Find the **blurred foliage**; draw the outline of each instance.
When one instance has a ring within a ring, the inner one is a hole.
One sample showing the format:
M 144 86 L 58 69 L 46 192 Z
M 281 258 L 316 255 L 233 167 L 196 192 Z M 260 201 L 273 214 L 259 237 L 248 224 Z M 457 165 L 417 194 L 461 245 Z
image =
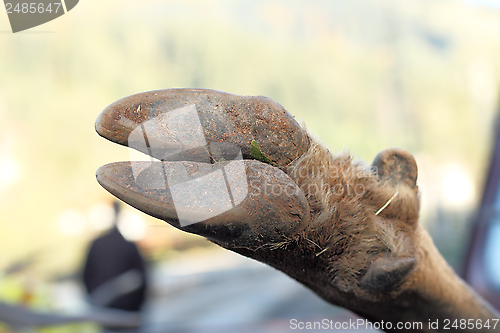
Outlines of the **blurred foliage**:
M 94 120 L 105 106 L 124 96 L 148 90 L 181 87 L 198 87 L 216 89 L 242 95 L 266 95 L 283 105 L 334 151 L 340 151 L 346 147 L 359 158 L 370 162 L 380 150 L 392 146 L 402 147 L 417 155 L 424 155 L 435 165 L 451 161 L 464 165 L 480 188 L 489 152 L 500 65 L 500 12 L 471 7 L 458 0 L 399 0 L 272 1 L 256 0 L 234 1 L 104 1 L 86 0 L 59 19 L 25 32 L 10 35 L 6 14 L 0 14 L 0 141 L 0 158 L 12 157 L 19 161 L 21 168 L 20 181 L 0 187 L 1 234 L 0 269 L 19 257 L 28 256 L 34 251 L 43 251 L 43 259 L 31 270 L 34 275 L 78 270 L 87 241 L 97 233 L 88 225 L 82 233 L 72 236 L 62 235 L 56 222 L 62 211 L 71 208 L 87 214 L 91 206 L 111 199 L 94 179 L 95 170 L 105 163 L 128 159 L 128 150 L 98 137 L 94 130 Z M 166 241 L 186 236 L 154 219 L 148 219 L 154 234 L 163 234 Z

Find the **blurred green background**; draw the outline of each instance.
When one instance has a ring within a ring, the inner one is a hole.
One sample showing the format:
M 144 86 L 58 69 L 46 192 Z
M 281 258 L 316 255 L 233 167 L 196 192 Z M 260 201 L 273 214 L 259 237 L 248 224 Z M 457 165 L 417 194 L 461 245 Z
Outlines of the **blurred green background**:
M 379 0 L 291 1 L 249 0 L 227 1 L 83 0 L 69 13 L 44 25 L 12 35 L 5 11 L 0 17 L 0 271 L 28 258 L 34 260 L 28 271 L 32 280 L 43 281 L 78 272 L 89 240 L 103 231 L 107 205 L 113 200 L 95 181 L 95 170 L 103 164 L 129 158 L 128 150 L 98 137 L 94 130 L 94 121 L 102 109 L 119 98 L 143 91 L 180 87 L 210 88 L 243 95 L 265 95 L 282 104 L 334 152 L 348 151 L 368 163 L 384 148 L 396 146 L 406 149 L 416 156 L 420 169 L 419 181 L 422 199 L 422 220 L 450 262 L 458 266 L 465 247 L 469 219 L 480 197 L 490 152 L 500 73 L 500 10 L 456 0 Z M 205 244 L 200 238 L 183 234 L 130 208 L 130 227 L 146 256 L 152 260 L 166 260 L 181 248 Z

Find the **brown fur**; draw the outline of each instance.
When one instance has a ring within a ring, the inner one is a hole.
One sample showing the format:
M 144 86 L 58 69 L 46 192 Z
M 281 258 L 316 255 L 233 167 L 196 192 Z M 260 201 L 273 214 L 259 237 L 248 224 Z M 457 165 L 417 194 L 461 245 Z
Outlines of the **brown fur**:
M 310 205 L 313 221 L 300 237 L 312 242 L 307 246 L 317 246 L 316 252 L 325 251 L 319 255 L 329 258 L 329 271 L 336 286 L 344 292 L 355 291 L 357 278 L 368 268 L 373 257 L 365 255 L 369 253 L 374 255 L 384 252 L 394 253 L 398 258 L 410 256 L 411 243 L 406 235 L 412 225 L 400 225 L 400 223 L 390 223 L 382 217 L 389 217 L 403 221 L 408 220 L 414 223 L 418 217 L 418 198 L 416 193 L 403 188 L 389 188 L 382 185 L 376 175 L 377 170 L 373 170 L 363 165 L 355 163 L 349 155 L 332 156 L 329 151 L 314 141 L 307 152 L 288 167 L 288 173 L 305 193 Z M 400 192 L 377 217 L 376 211 L 381 208 L 396 192 Z M 402 213 L 400 207 L 412 207 L 401 217 L 397 215 Z

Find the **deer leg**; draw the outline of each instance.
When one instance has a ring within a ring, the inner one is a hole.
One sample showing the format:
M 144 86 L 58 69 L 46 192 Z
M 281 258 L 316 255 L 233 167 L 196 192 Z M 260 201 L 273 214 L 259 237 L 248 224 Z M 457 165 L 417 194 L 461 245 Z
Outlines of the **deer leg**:
M 245 97 L 204 89 L 174 89 L 143 93 L 127 97 L 108 106 L 97 119 L 96 130 L 102 136 L 114 142 L 139 150 L 160 161 L 114 163 L 101 167 L 96 174 L 99 183 L 117 197 L 148 214 L 161 219 L 182 230 L 200 235 L 230 250 L 273 266 L 305 285 L 330 303 L 345 307 L 372 321 L 387 323 L 382 329 L 388 332 L 444 332 L 451 331 L 499 332 L 498 315 L 457 276 L 440 255 L 427 233 L 418 223 L 419 199 L 417 184 L 417 166 L 411 154 L 401 149 L 388 149 L 379 154 L 371 166 L 358 165 L 347 155 L 334 156 L 326 149 L 312 140 L 280 105 L 264 97 Z

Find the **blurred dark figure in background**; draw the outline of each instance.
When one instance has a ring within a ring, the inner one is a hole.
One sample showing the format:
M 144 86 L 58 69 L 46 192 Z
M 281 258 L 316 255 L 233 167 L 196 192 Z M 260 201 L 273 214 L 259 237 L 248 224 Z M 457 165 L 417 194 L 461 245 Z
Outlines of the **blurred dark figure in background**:
M 93 305 L 135 312 L 140 311 L 145 299 L 146 291 L 146 283 L 145 264 L 135 244 L 126 240 L 118 230 L 117 225 L 120 209 L 120 205 L 118 201 L 114 201 L 114 208 L 115 214 L 113 228 L 107 233 L 94 240 L 90 247 L 85 264 L 83 274 L 83 279 L 90 301 Z M 109 330 L 113 328 L 105 328 Z

